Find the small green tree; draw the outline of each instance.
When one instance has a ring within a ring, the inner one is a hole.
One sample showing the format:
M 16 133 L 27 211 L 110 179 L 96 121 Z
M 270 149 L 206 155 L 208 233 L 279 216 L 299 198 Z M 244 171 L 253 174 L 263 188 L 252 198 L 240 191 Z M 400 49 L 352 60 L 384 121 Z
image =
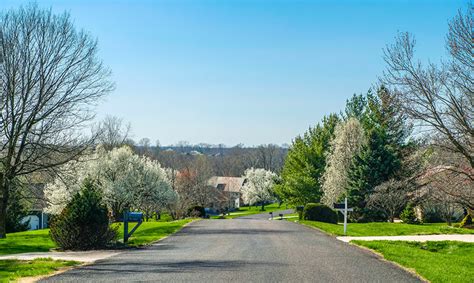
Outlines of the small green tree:
M 417 218 L 415 212 L 414 206 L 412 203 L 408 203 L 407 205 L 400 215 L 401 220 L 405 223 L 410 224 L 420 224 L 420 222 Z
M 334 130 L 340 119 L 336 114 L 331 114 L 323 119 L 322 123 L 313 128 L 311 128 L 302 136 L 298 136 L 293 142 L 289 150 L 281 175 L 281 183 L 276 186 L 276 193 L 283 199 L 290 204 L 305 204 L 309 202 L 319 202 L 322 195 L 321 184 L 320 178 L 324 172 L 326 164 L 326 157 L 330 147 L 330 141 L 333 137 Z
M 12 189 L 13 194 L 10 197 L 9 204 L 8 202 L 6 213 L 6 233 L 18 232 L 27 230 L 29 226 L 29 222 L 22 222 L 23 218 L 28 215 L 29 209 L 29 205 L 25 200 L 20 197 L 19 190 L 22 188 L 16 187 Z
M 53 218 L 50 228 L 50 235 L 54 242 L 62 249 L 79 250 L 87 250 L 101 248 L 105 247 L 117 238 L 117 230 L 109 227 L 108 209 L 102 202 L 102 197 L 99 191 L 91 181 L 86 179 L 80 192 L 76 193 L 71 200 L 59 215 Z

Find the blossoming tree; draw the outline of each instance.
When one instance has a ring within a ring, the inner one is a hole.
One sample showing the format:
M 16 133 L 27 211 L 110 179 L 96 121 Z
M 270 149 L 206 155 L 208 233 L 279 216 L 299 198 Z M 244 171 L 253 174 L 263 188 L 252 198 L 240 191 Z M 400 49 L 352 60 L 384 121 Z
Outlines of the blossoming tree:
M 328 156 L 326 169 L 322 177 L 322 187 L 323 193 L 322 202 L 329 206 L 330 206 L 340 198 L 344 194 L 347 187 L 348 180 L 348 176 L 347 176 L 352 159 L 359 151 L 364 142 L 364 130 L 359 121 L 355 118 L 349 118 L 347 121 L 339 123 L 335 128 L 334 137 L 331 143 L 331 151 Z
M 53 214 L 60 213 L 75 192 L 79 190 L 83 179 L 88 178 L 97 183 L 103 192 L 105 202 L 116 218 L 125 209 L 138 209 L 144 211 L 147 217 L 154 210 L 164 206 L 168 202 L 172 201 L 176 197 L 164 170 L 159 163 L 146 157 L 141 157 L 133 153 L 129 147 L 120 147 L 107 152 L 99 148 L 91 159 L 70 162 L 63 166 L 62 175 L 45 187 L 45 196 L 50 204 L 47 211 Z
M 245 203 L 250 204 L 261 203 L 262 209 L 263 211 L 265 202 L 270 201 L 274 199 L 274 194 L 273 189 L 275 184 L 275 180 L 279 177 L 274 173 L 270 171 L 264 169 L 256 168 L 257 169 L 252 168 L 245 170 L 244 177 L 246 180 L 242 188 L 242 196 Z

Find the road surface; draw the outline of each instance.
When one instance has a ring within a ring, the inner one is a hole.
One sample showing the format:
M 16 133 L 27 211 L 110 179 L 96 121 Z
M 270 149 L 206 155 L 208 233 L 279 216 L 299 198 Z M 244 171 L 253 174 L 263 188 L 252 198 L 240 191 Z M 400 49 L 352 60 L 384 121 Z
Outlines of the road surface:
M 45 279 L 41 282 L 129 282 L 133 281 L 166 282 L 375 282 L 419 282 L 419 280 L 407 272 L 381 259 L 369 252 L 337 240 L 318 231 L 289 221 L 268 220 L 268 215 L 254 215 L 243 218 L 220 220 L 204 220 L 193 223 L 172 236 L 148 248 L 125 252 L 107 259 Z

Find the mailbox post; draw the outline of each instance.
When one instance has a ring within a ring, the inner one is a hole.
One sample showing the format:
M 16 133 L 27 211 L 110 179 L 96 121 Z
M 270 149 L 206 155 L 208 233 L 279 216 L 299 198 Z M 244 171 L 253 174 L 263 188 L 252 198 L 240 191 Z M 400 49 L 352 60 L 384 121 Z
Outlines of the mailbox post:
M 347 222 L 348 212 L 352 212 L 353 210 L 353 208 L 348 208 L 347 200 L 347 196 L 344 201 L 344 203 L 334 203 L 334 209 L 343 213 L 344 217 L 344 235 L 346 235 L 347 231 Z
M 143 213 L 139 212 L 130 212 L 127 210 L 125 210 L 123 219 L 124 223 L 124 243 L 128 242 L 128 240 L 130 237 L 142 223 L 143 219 Z M 129 233 L 128 231 L 128 222 L 137 222 L 137 223 Z

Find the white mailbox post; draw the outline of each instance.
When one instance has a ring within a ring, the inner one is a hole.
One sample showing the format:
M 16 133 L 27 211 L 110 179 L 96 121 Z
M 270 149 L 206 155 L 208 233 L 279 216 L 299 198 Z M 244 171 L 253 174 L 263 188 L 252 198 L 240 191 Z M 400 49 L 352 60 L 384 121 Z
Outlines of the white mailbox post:
M 347 222 L 348 212 L 352 212 L 353 210 L 353 208 L 348 208 L 347 200 L 347 196 L 344 201 L 344 203 L 334 203 L 334 209 L 343 213 L 344 217 L 344 235 L 346 235 L 347 231 Z

